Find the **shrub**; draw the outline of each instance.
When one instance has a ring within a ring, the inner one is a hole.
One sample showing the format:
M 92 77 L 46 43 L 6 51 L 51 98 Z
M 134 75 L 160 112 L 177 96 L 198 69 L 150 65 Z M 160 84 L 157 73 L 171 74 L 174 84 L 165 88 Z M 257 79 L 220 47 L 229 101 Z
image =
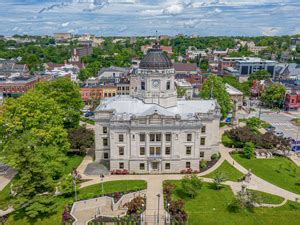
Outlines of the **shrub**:
M 146 199 L 144 197 L 138 196 L 136 197 L 129 202 L 125 203 L 123 206 L 123 207 L 127 207 L 127 212 L 129 215 L 134 214 L 138 214 L 142 213 L 143 209 L 144 210 Z
M 244 156 L 249 159 L 251 159 L 254 155 L 254 144 L 251 142 L 246 142 L 243 150 Z
M 207 161 L 202 159 L 200 162 L 200 168 L 205 169 L 207 166 Z
M 196 198 L 195 197 L 200 189 L 201 189 L 203 184 L 201 179 L 199 178 L 195 175 L 185 175 L 181 180 L 181 184 L 183 193 L 184 193 L 192 198 Z
M 211 156 L 211 160 L 215 160 L 220 158 L 220 154 L 219 153 L 215 153 Z
M 224 133 L 222 137 L 222 144 L 227 147 L 230 147 L 230 149 L 233 145 L 234 147 L 234 141 L 229 137 L 230 136 Z

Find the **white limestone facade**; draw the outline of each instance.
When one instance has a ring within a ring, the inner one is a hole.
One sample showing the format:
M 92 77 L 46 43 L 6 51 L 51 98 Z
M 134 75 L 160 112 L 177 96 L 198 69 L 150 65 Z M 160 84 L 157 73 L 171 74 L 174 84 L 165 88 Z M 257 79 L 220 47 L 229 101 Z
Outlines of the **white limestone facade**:
M 177 99 L 174 77 L 175 73 L 171 62 L 161 50 L 157 44 L 148 53 L 140 63 L 140 67 L 134 75 L 136 82 L 135 90 L 131 96 L 117 96 L 113 98 L 103 99 L 95 114 L 95 137 L 96 147 L 95 156 L 97 161 L 108 166 L 110 171 L 115 170 L 127 170 L 131 173 L 177 173 L 188 168 L 199 171 L 199 164 L 202 159 L 207 160 L 211 160 L 211 155 L 218 152 L 219 136 L 220 110 L 218 103 L 214 100 L 187 100 Z

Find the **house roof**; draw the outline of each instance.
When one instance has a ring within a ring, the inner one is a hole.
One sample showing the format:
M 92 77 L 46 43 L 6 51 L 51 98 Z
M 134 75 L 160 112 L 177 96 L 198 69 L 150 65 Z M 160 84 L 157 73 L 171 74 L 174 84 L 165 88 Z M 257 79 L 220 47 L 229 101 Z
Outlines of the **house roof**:
M 192 63 L 174 63 L 174 67 L 175 71 L 183 71 L 194 72 L 198 71 L 198 68 L 196 64 Z

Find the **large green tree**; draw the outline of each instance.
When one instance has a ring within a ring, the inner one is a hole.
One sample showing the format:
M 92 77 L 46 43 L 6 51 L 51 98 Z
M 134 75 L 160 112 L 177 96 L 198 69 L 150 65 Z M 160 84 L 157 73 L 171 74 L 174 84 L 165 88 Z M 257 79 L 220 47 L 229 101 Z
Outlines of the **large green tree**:
M 257 71 L 253 73 L 249 76 L 249 80 L 264 80 L 270 78 L 271 78 L 271 74 L 268 71 L 264 70 L 260 70 L 258 71 Z
M 45 214 L 52 213 L 56 208 L 53 202 L 55 189 L 58 185 L 59 180 L 64 176 L 64 168 L 66 164 L 66 152 L 69 148 L 68 135 L 63 125 L 64 119 L 64 112 L 58 103 L 52 98 L 50 98 L 35 90 L 31 90 L 17 99 L 7 99 L 4 103 L 3 108 L 0 109 L 0 124 L 1 132 L 0 149 L 1 161 L 11 166 L 17 171 L 17 175 L 12 187 L 13 192 L 12 203 L 15 209 L 23 208 L 26 215 L 33 218 L 40 214 Z
M 282 105 L 285 93 L 285 88 L 282 84 L 276 83 L 273 84 L 267 88 L 266 88 L 262 94 L 261 99 L 264 103 L 272 107 L 277 106 L 277 107 L 281 107 Z
M 201 89 L 200 95 L 202 98 L 207 99 L 213 98 L 216 99 L 219 104 L 221 108 L 222 119 L 223 118 L 225 118 L 230 110 L 232 109 L 232 106 L 230 97 L 226 90 L 225 85 L 222 80 L 223 79 L 215 75 L 209 75 L 208 78 L 203 84 L 202 91 Z
M 43 82 L 37 85 L 34 91 L 40 93 L 46 97 L 52 99 L 59 105 L 62 110 L 64 127 L 67 128 L 71 128 L 78 127 L 80 118 L 80 109 L 84 106 L 83 102 L 81 98 L 79 86 L 67 78 L 60 78 L 50 82 Z

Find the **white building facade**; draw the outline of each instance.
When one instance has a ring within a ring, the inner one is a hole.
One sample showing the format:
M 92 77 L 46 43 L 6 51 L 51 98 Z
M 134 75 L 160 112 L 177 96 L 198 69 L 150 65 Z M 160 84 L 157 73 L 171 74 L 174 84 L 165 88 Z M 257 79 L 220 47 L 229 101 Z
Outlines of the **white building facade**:
M 133 76 L 137 84 L 131 96 L 117 96 L 113 98 L 102 100 L 101 105 L 97 108 L 95 116 L 96 120 L 95 141 L 96 139 L 96 161 L 104 164 L 108 166 L 110 170 L 127 170 L 132 173 L 177 173 L 186 169 L 199 170 L 199 164 L 202 159 L 210 160 L 213 153 L 218 153 L 219 137 L 220 107 L 215 100 L 177 100 L 176 89 L 174 82 L 175 73 L 172 63 L 157 44 L 150 49 Z

